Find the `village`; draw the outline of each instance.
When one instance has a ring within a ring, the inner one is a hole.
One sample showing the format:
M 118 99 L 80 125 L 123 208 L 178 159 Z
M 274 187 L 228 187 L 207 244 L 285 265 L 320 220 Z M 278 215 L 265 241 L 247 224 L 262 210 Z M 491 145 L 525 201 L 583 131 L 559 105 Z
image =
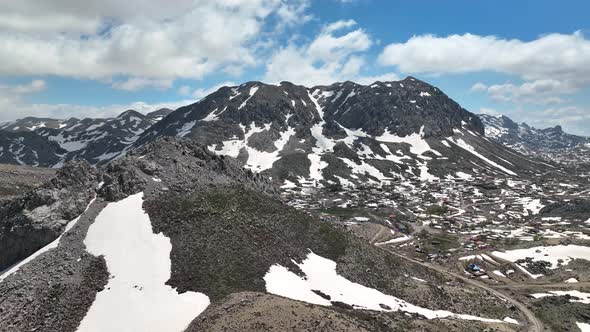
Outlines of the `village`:
M 590 215 L 575 212 L 576 207 L 552 208 L 564 202 L 575 202 L 590 198 L 590 192 L 586 177 L 579 181 L 540 177 L 536 180 L 480 178 L 476 181 L 455 179 L 432 182 L 422 182 L 418 180 L 407 180 L 378 187 L 324 188 L 304 188 L 300 190 L 284 190 L 283 195 L 290 205 L 316 214 L 324 221 L 343 225 L 358 235 L 376 245 L 394 248 L 396 252 L 417 260 L 447 267 L 451 266 L 476 278 L 489 279 L 493 282 L 506 282 L 508 276 L 515 280 L 525 280 L 535 273 L 517 267 L 522 266 L 494 256 L 492 252 L 546 245 L 571 244 L 590 244 Z M 542 264 L 528 264 L 533 271 L 543 270 Z M 513 267 L 498 270 L 502 265 L 499 260 Z
M 476 180 L 454 179 L 426 182 L 418 180 L 402 180 L 378 187 L 350 187 L 330 186 L 326 188 L 290 188 L 283 191 L 283 198 L 292 206 L 318 216 L 323 221 L 345 228 L 376 246 L 396 255 L 439 271 L 444 271 L 452 276 L 463 277 L 506 294 L 526 304 L 548 325 L 555 328 L 574 327 L 577 320 L 590 315 L 587 305 L 590 301 L 590 189 L 588 173 L 578 176 L 541 175 L 530 179 L 491 178 L 481 177 Z

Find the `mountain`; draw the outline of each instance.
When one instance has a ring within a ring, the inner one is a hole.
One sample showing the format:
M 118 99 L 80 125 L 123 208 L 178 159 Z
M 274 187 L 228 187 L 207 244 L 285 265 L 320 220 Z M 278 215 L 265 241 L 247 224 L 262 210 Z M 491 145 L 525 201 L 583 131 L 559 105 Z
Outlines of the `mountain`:
M 479 116 L 485 127 L 485 135 L 500 143 L 526 154 L 535 154 L 554 151 L 558 152 L 578 148 L 588 147 L 590 144 L 590 138 L 586 137 L 569 134 L 564 132 L 561 126 L 543 129 L 537 129 L 524 123 L 518 124 L 506 116 L 496 116 L 481 114 Z
M 543 167 L 485 138 L 483 124 L 478 117 L 462 108 L 437 88 L 409 76 L 398 82 L 377 82 L 371 85 L 361 85 L 351 82 L 308 88 L 287 82 L 275 86 L 252 81 L 235 87 L 223 87 L 196 103 L 180 108 L 144 132 L 133 145 L 140 146 L 160 136 L 188 137 L 207 146 L 212 151 L 237 158 L 249 169 L 270 176 L 276 181 L 288 186 L 339 183 L 345 185 L 391 181 L 406 178 L 433 180 L 441 178 L 467 178 L 483 173 L 505 176 L 533 174 Z
M 484 125 L 478 117 L 464 109 L 437 88 L 412 77 L 403 80 L 363 85 L 347 82 L 309 88 L 287 82 L 276 85 L 252 82 L 232 87 L 223 87 L 194 104 L 182 107 L 173 112 L 162 110 L 146 115 L 128 111 L 113 119 L 71 119 L 55 128 L 30 124 L 38 122 L 27 120 L 28 128 L 34 128 L 32 132 L 46 139 L 56 151 L 51 158 L 24 160 L 13 153 L 2 161 L 58 167 L 68 160 L 84 159 L 94 165 L 101 165 L 125 155 L 130 149 L 140 147 L 162 136 L 187 137 L 207 146 L 212 152 L 237 158 L 247 169 L 269 176 L 276 182 L 287 187 L 306 186 L 377 184 L 408 179 L 431 181 L 442 179 L 465 179 L 484 174 L 495 176 L 527 176 L 539 173 L 549 166 L 535 162 L 484 137 Z M 39 146 L 29 148 L 36 152 Z
M 85 162 L 68 162 L 48 184 L 0 205 L 0 236 L 4 239 L 16 239 L 25 236 L 36 241 L 20 241 L 21 246 L 1 248 L 0 270 L 7 268 L 0 276 L 0 331 L 181 331 L 256 330 L 282 327 L 286 330 L 400 331 L 411 330 L 445 330 L 479 331 L 500 326 L 504 332 L 519 330 L 519 325 L 504 322 L 505 317 L 522 317 L 511 304 L 479 287 L 390 253 L 359 238 L 339 226 L 319 220 L 307 213 L 287 206 L 278 198 L 277 191 L 267 179 L 241 167 L 237 160 L 212 153 L 207 147 L 186 139 L 164 137 L 155 140 L 96 170 Z
M 59 163 L 62 157 L 67 151 L 62 148 L 59 144 L 44 137 L 33 131 L 12 132 L 0 130 L 0 163 L 37 166 L 51 166 Z
M 146 114 L 147 117 L 151 119 L 154 123 L 159 121 L 165 117 L 169 114 L 173 112 L 174 111 L 168 108 L 163 108 Z
M 58 129 L 66 127 L 74 124 L 79 120 L 75 118 L 64 120 L 47 118 L 25 117 L 27 118 L 20 119 L 2 124 L 0 125 L 0 129 L 12 132 L 33 131 L 39 128 L 47 128 Z
M 171 112 L 171 109 L 161 109 L 145 115 L 133 110 L 126 111 L 114 118 L 89 118 L 83 119 L 71 118 L 67 120 L 46 119 L 29 117 L 5 124 L 0 129 L 0 136 L 6 137 L 2 141 L 6 146 L 0 156 L 0 162 L 40 166 L 59 167 L 66 161 L 83 159 L 93 164 L 103 164 L 119 155 L 129 147 L 138 137 L 145 130 Z

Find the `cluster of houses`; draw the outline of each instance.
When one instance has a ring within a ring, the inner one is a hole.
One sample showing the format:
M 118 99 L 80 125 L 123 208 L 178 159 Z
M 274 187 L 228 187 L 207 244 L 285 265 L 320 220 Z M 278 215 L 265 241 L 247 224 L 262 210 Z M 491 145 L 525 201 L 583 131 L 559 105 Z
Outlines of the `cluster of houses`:
M 329 190 L 325 188 L 305 188 L 301 190 L 287 190 L 282 193 L 284 198 L 291 206 L 316 213 L 325 221 L 350 225 L 376 223 L 390 229 L 389 238 L 384 238 L 382 242 L 425 260 L 445 263 L 458 256 L 501 248 L 513 247 L 524 241 L 552 240 L 559 242 L 574 240 L 590 240 L 590 224 L 583 221 L 556 217 L 545 217 L 542 211 L 544 207 L 554 202 L 576 198 L 590 198 L 589 186 L 584 183 L 570 183 L 565 180 L 557 180 L 554 175 L 550 181 L 543 177 L 528 180 L 481 177 L 475 180 L 462 180 L 456 179 L 431 182 L 412 180 L 399 181 L 378 187 L 355 187 L 338 190 Z M 450 236 L 456 239 L 456 246 L 442 246 L 436 238 Z M 467 271 L 478 274 L 477 264 Z

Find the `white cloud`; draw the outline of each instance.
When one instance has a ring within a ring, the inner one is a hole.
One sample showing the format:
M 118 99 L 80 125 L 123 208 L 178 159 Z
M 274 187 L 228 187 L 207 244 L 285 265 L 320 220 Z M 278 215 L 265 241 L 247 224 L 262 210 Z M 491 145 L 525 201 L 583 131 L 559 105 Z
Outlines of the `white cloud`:
M 403 43 L 397 43 L 386 46 L 378 58 L 381 65 L 398 66 L 401 71 L 412 73 L 459 73 L 485 71 L 493 71 L 517 75 L 526 80 L 534 80 L 551 78 L 563 81 L 582 82 L 587 83 L 590 79 L 590 41 L 580 32 L 576 32 L 570 35 L 553 33 L 528 42 L 515 39 L 510 40 L 498 38 L 494 36 L 481 36 L 469 34 L 440 37 L 429 35 L 416 36 Z
M 335 33 L 354 26 L 357 24 L 352 20 L 346 21 L 338 21 L 328 25 L 321 32 L 307 47 L 305 51 L 312 61 L 321 61 L 323 62 L 338 61 L 354 53 L 365 51 L 371 46 L 372 42 L 368 34 L 362 29 L 358 29 L 339 35 L 335 35 Z
M 113 104 L 101 107 L 69 104 L 32 104 L 28 103 L 23 99 L 28 95 L 47 89 L 46 81 L 36 79 L 27 84 L 13 85 L 0 85 L 0 121 L 7 121 L 30 116 L 37 117 L 64 118 L 75 117 L 81 118 L 86 117 L 110 117 L 115 116 L 129 109 L 133 109 L 141 113 L 147 113 L 162 108 L 169 108 L 173 109 L 193 103 L 194 100 L 185 100 L 150 104 L 140 101 L 127 104 Z
M 15 106 L 21 103 L 22 99 L 25 95 L 45 90 L 47 86 L 46 82 L 42 80 L 36 79 L 27 84 L 11 85 L 0 85 L 0 112 L 0 118 L 2 118 L 2 115 L 9 116 L 15 116 Z
M 552 104 L 566 102 L 560 95 L 572 94 L 578 91 L 578 88 L 566 82 L 550 79 L 544 79 L 530 82 L 526 82 L 520 85 L 516 85 L 511 83 L 501 84 L 496 84 L 489 86 L 482 83 L 477 83 L 470 89 L 475 92 L 486 92 L 493 100 L 503 102 L 512 102 L 518 104 Z
M 280 19 L 280 25 L 278 26 L 278 30 L 282 30 L 285 26 L 294 25 L 305 23 L 312 19 L 312 15 L 306 14 L 306 11 L 310 5 L 309 0 L 301 0 L 297 1 L 289 2 L 282 3 L 284 4 L 277 9 L 277 14 Z
M 397 78 L 396 74 L 390 73 L 373 77 L 363 76 L 362 71 L 367 64 L 363 53 L 369 49 L 373 43 L 371 37 L 361 28 L 354 29 L 356 22 L 352 20 L 342 20 L 326 25 L 311 42 L 299 46 L 292 43 L 280 49 L 273 54 L 267 63 L 263 80 L 272 83 L 277 83 L 281 81 L 288 81 L 309 86 L 333 83 L 337 81 L 351 80 L 364 83 L 371 79 Z
M 562 126 L 566 132 L 574 134 L 590 136 L 590 109 L 577 106 L 566 106 L 568 107 L 550 108 L 540 111 L 534 112 L 534 114 L 529 114 L 525 116 L 525 121 L 532 126 L 539 128 L 543 128 L 552 127 L 558 124 Z
M 324 27 L 324 33 L 330 33 L 347 28 L 351 28 L 356 25 L 356 21 L 355 21 L 351 19 L 347 20 L 341 20 L 331 23 Z
M 186 96 L 190 94 L 190 87 L 186 85 L 179 87 L 178 91 L 180 95 Z
M 484 92 L 494 101 L 512 103 L 516 105 L 532 105 L 562 104 L 569 101 L 568 97 L 590 86 L 590 41 L 580 31 L 570 34 L 553 33 L 541 36 L 531 41 L 526 41 L 515 39 L 505 39 L 494 36 L 482 36 L 469 34 L 440 37 L 432 35 L 415 36 L 403 43 L 388 44 L 379 56 L 378 61 L 381 65 L 397 67 L 401 72 L 433 74 L 437 75 L 455 73 L 496 72 L 515 76 L 524 82 L 517 84 L 512 83 L 490 84 L 476 83 L 471 90 L 475 92 Z M 536 115 L 544 119 L 550 119 L 538 110 L 535 115 L 526 118 L 535 120 Z M 571 112 L 581 107 L 572 106 L 557 108 Z M 554 124 L 560 119 L 553 118 Z M 549 120 L 543 120 L 545 124 L 549 124 Z
M 487 91 L 488 88 L 487 85 L 484 84 L 480 82 L 478 82 L 472 86 L 471 91 L 478 92 L 482 92 Z
M 497 116 L 501 115 L 501 113 L 493 109 L 489 108 L 480 108 L 479 112 L 480 114 L 484 114 L 488 115 Z
M 266 0 L 167 0 L 149 1 L 135 0 L 121 1 L 117 0 L 93 1 L 63 0 L 48 1 L 20 0 L 21 1 L 0 1 L 0 75 L 53 75 L 78 78 L 109 80 L 115 77 L 123 78 L 122 82 L 115 83 L 115 88 L 134 89 L 149 86 L 165 87 L 176 78 L 199 79 L 212 72 L 227 67 L 236 72 L 241 68 L 256 65 L 259 41 L 264 38 L 264 32 L 268 24 L 285 25 L 301 22 L 298 18 L 307 17 L 304 13 L 308 1 Z
M 355 79 L 355 82 L 360 84 L 367 85 L 373 83 L 377 81 L 385 82 L 386 81 L 395 81 L 400 80 L 400 78 L 397 74 L 393 73 L 386 73 L 384 74 L 372 76 L 359 76 L 359 77 Z
M 200 88 L 193 91 L 192 96 L 197 99 L 201 99 L 212 93 L 216 91 L 220 88 L 226 86 L 232 87 L 238 85 L 234 82 L 230 81 L 226 81 L 221 83 L 220 83 L 213 86 L 209 88 Z
M 99 107 L 82 105 L 66 104 L 12 104 L 10 114 L 6 113 L 0 113 L 0 120 L 12 120 L 19 118 L 30 116 L 37 117 L 45 117 L 62 119 L 66 119 L 72 117 L 82 118 L 86 117 L 99 118 L 113 117 L 118 115 L 126 110 L 132 109 L 144 114 L 162 108 L 166 108 L 175 109 L 196 102 L 193 100 L 176 101 L 157 103 L 152 104 L 139 101 L 127 104 L 113 104 Z
M 130 91 L 134 91 L 148 87 L 152 87 L 162 89 L 167 89 L 171 87 L 173 83 L 172 80 L 164 79 L 152 79 L 136 77 L 132 77 L 126 80 L 114 82 L 111 86 L 116 89 Z

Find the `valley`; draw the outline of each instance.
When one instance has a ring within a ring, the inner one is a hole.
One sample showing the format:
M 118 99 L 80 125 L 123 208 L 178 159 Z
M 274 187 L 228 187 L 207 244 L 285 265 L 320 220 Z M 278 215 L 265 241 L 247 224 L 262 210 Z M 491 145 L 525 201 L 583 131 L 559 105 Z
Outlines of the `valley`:
M 385 251 L 436 271 L 466 280 L 470 283 L 491 291 L 513 303 L 528 318 L 528 331 L 560 330 L 565 327 L 575 330 L 577 322 L 588 315 L 584 305 L 590 289 L 590 185 L 588 176 L 572 177 L 553 173 L 528 179 L 485 177 L 467 180 L 457 179 L 433 182 L 400 181 L 376 188 L 366 187 L 296 188 L 284 189 L 282 195 L 289 204 L 297 208 L 310 211 L 324 222 L 339 225 Z M 565 295 L 568 300 L 558 300 Z
M 152 329 L 159 331 L 293 330 L 382 331 L 557 331 L 582 329 L 590 314 L 587 309 L 590 297 L 590 166 L 584 159 L 585 140 L 561 134 L 551 150 L 536 149 L 534 143 L 547 132 L 509 136 L 527 146 L 526 152 L 503 140 L 499 122 L 468 112 L 431 84 L 409 77 L 403 80 L 363 85 L 347 82 L 309 88 L 285 82 L 275 85 L 252 82 L 221 88 L 195 104 L 145 115 L 129 110 L 114 118 L 62 120 L 27 118 L 0 127 L 0 134 L 6 135 L 0 155 L 6 163 L 0 178 L 5 191 L 0 208 L 0 331 L 38 330 L 85 331 Z M 578 157 L 565 160 L 568 152 Z

